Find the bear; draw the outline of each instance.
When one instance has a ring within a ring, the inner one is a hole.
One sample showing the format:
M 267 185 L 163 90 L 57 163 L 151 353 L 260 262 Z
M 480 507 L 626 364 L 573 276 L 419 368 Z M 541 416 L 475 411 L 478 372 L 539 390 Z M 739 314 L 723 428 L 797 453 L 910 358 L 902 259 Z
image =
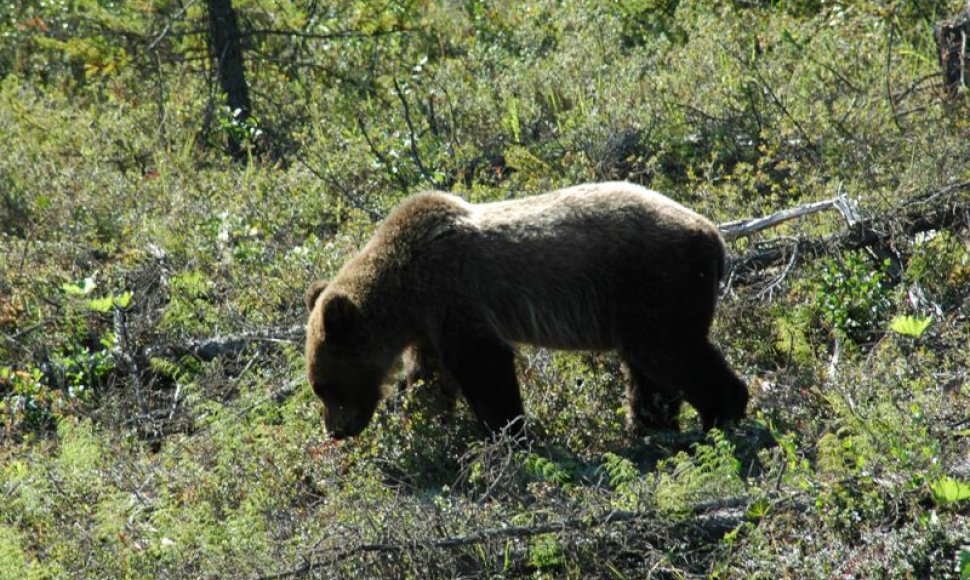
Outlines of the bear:
M 617 352 L 625 378 L 629 428 L 638 434 L 657 429 L 676 429 L 680 406 L 685 400 L 698 411 L 705 431 L 743 419 L 748 399 L 747 388 L 709 338 L 726 260 L 724 242 L 716 226 L 700 215 L 657 192 L 625 181 L 578 185 L 522 199 L 473 204 L 449 193 L 427 192 L 410 196 L 393 209 L 360 252 L 342 267 L 332 280 L 312 282 L 304 297 L 308 315 L 305 356 L 308 382 L 323 404 L 323 427 L 335 440 L 358 435 L 369 425 L 382 394 L 384 381 L 403 356 L 409 360 L 408 378 L 426 376 L 425 361 L 433 361 L 451 386 L 462 394 L 485 432 L 492 435 L 523 418 L 524 408 L 514 365 L 515 345 L 525 344 L 554 349 Z

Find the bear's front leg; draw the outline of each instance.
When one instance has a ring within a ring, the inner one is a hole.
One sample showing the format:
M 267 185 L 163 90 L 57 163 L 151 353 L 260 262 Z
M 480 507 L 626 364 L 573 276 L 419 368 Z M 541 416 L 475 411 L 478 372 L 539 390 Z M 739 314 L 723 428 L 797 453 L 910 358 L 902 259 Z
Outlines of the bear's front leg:
M 683 392 L 684 399 L 699 412 L 705 432 L 714 427 L 722 428 L 743 418 L 748 398 L 747 388 L 728 366 L 719 350 L 704 337 L 670 339 L 665 344 L 655 344 L 648 348 L 642 348 L 630 352 L 627 364 L 643 373 L 653 384 L 658 385 L 667 393 Z
M 514 364 L 514 350 L 496 338 L 473 338 L 453 335 L 443 337 L 438 346 L 441 363 L 445 370 L 456 382 L 480 423 L 489 434 L 496 433 L 523 416 L 524 412 Z
M 402 355 L 404 377 L 397 386 L 400 393 L 413 388 L 419 383 L 432 386 L 435 414 L 448 421 L 453 416 L 459 390 L 454 381 L 443 369 L 430 344 L 423 340 L 407 347 Z
M 683 394 L 677 391 L 670 391 L 652 381 L 638 368 L 624 359 L 622 366 L 624 376 L 626 380 L 626 393 L 629 410 L 627 425 L 628 430 L 634 435 L 642 435 L 654 430 L 679 431 L 678 416 L 683 400 Z

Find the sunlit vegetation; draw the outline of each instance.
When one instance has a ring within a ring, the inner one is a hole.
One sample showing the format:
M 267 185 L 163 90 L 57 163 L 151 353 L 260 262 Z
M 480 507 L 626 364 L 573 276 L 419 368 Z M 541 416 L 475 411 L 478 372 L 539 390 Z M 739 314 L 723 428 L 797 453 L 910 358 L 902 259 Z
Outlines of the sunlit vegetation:
M 860 2 L 803 1 L 588 0 L 490 1 L 236 0 L 251 111 L 229 109 L 207 40 L 207 3 L 176 0 L 0 0 L 0 578 L 93 577 L 557 577 L 970 578 L 970 98 L 943 91 L 932 25 L 962 9 L 962 0 Z M 820 213 L 730 242 L 731 256 L 749 255 L 771 244 L 789 249 L 783 260 L 728 276 L 714 337 L 752 390 L 748 419 L 734 428 L 704 434 L 692 408 L 681 412 L 682 431 L 636 438 L 626 432 L 622 377 L 612 356 L 525 349 L 518 360 L 533 440 L 482 443 L 467 407 L 443 417 L 433 383 L 390 398 L 361 437 L 337 444 L 324 438 L 319 403 L 303 380 L 303 291 L 312 279 L 329 276 L 364 243 L 381 217 L 410 192 L 445 188 L 473 201 L 505 199 L 587 181 L 625 179 L 656 189 L 722 223 L 845 194 L 862 216 L 881 220 L 878 234 L 850 247 L 838 241 L 849 226 L 837 212 Z M 912 232 L 914 210 L 955 210 L 951 219 Z M 214 338 L 242 336 L 238 346 L 214 352 L 195 347 Z M 799 240 L 820 241 L 801 253 Z

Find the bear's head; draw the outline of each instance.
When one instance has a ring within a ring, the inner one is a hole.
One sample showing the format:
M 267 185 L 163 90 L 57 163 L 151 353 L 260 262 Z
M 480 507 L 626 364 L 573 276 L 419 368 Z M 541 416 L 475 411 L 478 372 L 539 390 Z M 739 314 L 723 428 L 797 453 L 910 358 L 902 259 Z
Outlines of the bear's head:
M 327 282 L 319 281 L 311 285 L 304 297 L 309 314 L 307 326 L 305 357 L 308 381 L 316 394 L 324 403 L 324 422 L 326 430 L 336 439 L 355 436 L 369 424 L 381 396 L 381 386 L 392 362 L 374 344 L 374 335 L 363 312 L 348 295 L 332 288 L 327 292 Z

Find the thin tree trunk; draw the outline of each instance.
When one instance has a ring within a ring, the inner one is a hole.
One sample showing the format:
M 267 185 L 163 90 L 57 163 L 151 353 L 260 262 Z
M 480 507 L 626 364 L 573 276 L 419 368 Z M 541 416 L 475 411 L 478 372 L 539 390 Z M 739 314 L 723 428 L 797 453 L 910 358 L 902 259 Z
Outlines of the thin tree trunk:
M 970 1 L 968 7 L 949 20 L 938 23 L 934 28 L 934 35 L 938 51 L 938 56 L 944 79 L 944 87 L 947 98 L 952 99 L 958 96 L 964 90 L 970 88 Z
M 217 66 L 220 85 L 227 98 L 227 105 L 234 114 L 237 121 L 244 123 L 250 116 L 251 106 L 245 73 L 238 21 L 231 0 L 207 0 L 209 20 L 209 47 L 211 55 Z M 238 160 L 245 160 L 246 155 L 241 132 L 229 131 L 229 147 L 231 155 Z

